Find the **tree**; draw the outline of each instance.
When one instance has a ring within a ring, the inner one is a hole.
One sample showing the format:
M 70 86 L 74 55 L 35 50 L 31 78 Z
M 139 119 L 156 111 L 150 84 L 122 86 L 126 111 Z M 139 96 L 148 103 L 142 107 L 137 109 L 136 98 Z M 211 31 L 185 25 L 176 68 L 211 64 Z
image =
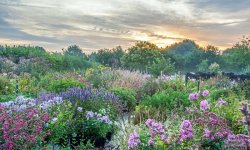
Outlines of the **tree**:
M 161 59 L 157 58 L 159 59 L 155 59 L 157 60 L 153 62 L 148 68 L 150 73 L 156 76 L 162 75 L 161 74 L 161 73 L 164 74 L 168 74 L 168 75 L 173 73 L 175 69 L 174 70 L 174 65 L 175 64 L 171 63 L 170 59 L 166 59 L 162 57 Z
M 137 42 L 134 46 L 128 49 L 128 53 L 125 54 L 122 59 L 122 63 L 124 66 L 125 67 L 131 69 L 138 69 L 142 71 L 145 71 L 147 67 L 157 60 L 157 59 L 162 58 L 162 54 L 160 53 L 160 49 L 154 44 L 147 42 Z
M 64 53 L 66 55 L 77 56 L 86 57 L 86 55 L 81 51 L 83 50 L 79 49 L 81 48 L 76 45 L 72 45 L 71 47 L 70 45 Z
M 209 70 L 214 73 L 219 73 L 220 69 L 219 63 L 218 65 L 215 61 L 214 63 L 213 63 L 209 66 Z
M 121 59 L 125 52 L 124 52 L 120 46 L 119 46 L 115 48 L 114 48 L 110 50 L 111 49 L 102 49 L 97 52 L 95 52 L 90 55 L 90 59 L 93 61 L 96 61 L 106 66 L 113 67 L 120 67 L 121 65 Z
M 207 71 L 209 67 L 208 63 L 208 59 L 204 59 L 206 60 L 201 60 L 203 61 L 199 64 L 197 66 L 198 71 L 203 72 L 207 72 Z
M 228 49 L 227 50 L 223 52 L 223 57 L 225 61 L 228 65 L 232 71 L 237 72 L 235 71 L 239 72 L 241 71 L 249 65 L 250 65 L 250 39 L 246 38 L 248 37 L 243 37 L 241 41 L 235 44 L 232 48 Z

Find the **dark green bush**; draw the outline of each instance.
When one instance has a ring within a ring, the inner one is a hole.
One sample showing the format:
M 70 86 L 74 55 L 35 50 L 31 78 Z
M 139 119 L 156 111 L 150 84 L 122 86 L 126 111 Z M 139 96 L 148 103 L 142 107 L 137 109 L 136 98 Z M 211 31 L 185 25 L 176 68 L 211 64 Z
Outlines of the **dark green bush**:
M 129 111 L 134 110 L 134 109 L 136 105 L 136 93 L 133 89 L 118 87 L 120 88 L 115 88 L 111 89 L 111 92 L 115 94 L 115 95 L 119 97 L 119 99 L 123 101 L 127 106 Z
M 72 79 L 60 79 L 52 81 L 48 87 L 48 89 L 47 90 L 51 92 L 55 92 L 58 93 L 64 91 L 69 88 L 76 87 L 81 87 L 81 88 L 85 87 L 85 84 L 79 81 Z

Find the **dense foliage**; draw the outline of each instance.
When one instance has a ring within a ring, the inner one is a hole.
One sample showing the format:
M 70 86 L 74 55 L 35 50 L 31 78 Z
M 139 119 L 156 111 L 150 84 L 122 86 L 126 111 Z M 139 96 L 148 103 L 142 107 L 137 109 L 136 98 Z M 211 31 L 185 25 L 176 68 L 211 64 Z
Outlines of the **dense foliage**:
M 250 115 L 248 108 L 250 95 L 250 80 L 235 80 L 225 77 L 223 71 L 230 71 L 240 73 L 249 73 L 250 60 L 249 39 L 245 38 L 231 48 L 221 52 L 214 46 L 201 47 L 188 39 L 165 48 L 160 48 L 150 42 L 138 42 L 126 51 L 119 47 L 112 49 L 102 49 L 87 56 L 77 45 L 70 46 L 61 53 L 48 53 L 42 47 L 18 46 L 0 46 L 0 149 L 14 150 L 19 149 L 61 149 L 65 150 L 78 149 L 145 149 L 149 150 L 158 149 L 167 149 L 171 150 L 180 149 L 249 149 Z M 184 73 L 188 71 L 213 72 L 214 76 L 209 79 L 201 79 L 192 80 L 184 77 Z

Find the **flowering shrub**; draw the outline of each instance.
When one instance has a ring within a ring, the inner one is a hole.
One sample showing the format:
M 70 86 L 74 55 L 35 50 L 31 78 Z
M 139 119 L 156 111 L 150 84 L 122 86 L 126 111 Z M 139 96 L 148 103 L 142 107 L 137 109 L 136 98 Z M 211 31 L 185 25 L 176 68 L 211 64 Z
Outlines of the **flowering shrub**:
M 86 113 L 85 119 L 83 122 L 83 127 L 81 130 L 81 134 L 83 134 L 85 138 L 85 139 L 89 139 L 94 142 L 95 145 L 97 146 L 104 147 L 106 140 L 110 140 L 112 132 L 113 132 L 113 126 L 112 122 L 108 116 L 100 113 L 89 111 L 87 112 Z
M 38 145 L 46 143 L 45 138 L 50 134 L 49 130 L 45 130 L 45 124 L 50 120 L 50 116 L 48 114 L 40 112 L 35 108 L 33 107 L 28 108 L 24 108 L 23 110 L 18 112 L 14 110 L 13 111 L 9 111 L 6 107 L 2 107 L 0 103 L 0 146 L 1 146 L 5 149 L 9 150 L 16 149 L 29 149 L 33 147 L 34 145 L 38 144 Z

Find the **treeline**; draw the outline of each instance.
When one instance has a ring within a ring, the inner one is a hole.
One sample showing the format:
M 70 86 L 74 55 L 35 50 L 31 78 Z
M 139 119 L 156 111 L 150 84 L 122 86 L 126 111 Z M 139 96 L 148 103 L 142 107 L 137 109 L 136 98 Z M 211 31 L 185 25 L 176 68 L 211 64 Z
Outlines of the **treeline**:
M 133 70 L 139 70 L 148 72 L 157 75 L 159 75 L 161 72 L 165 74 L 170 74 L 176 72 L 183 72 L 181 73 L 190 72 L 217 72 L 222 71 L 226 72 L 243 73 L 250 73 L 250 40 L 244 36 L 241 42 L 236 43 L 233 47 L 228 49 L 224 51 L 220 51 L 217 47 L 210 45 L 206 47 L 201 47 L 191 40 L 185 40 L 179 43 L 174 44 L 165 48 L 159 48 L 154 44 L 147 42 L 138 42 L 132 47 L 128 48 L 126 52 L 119 47 L 112 49 L 103 49 L 93 53 L 89 57 L 91 59 L 104 65 L 114 67 L 122 67 Z
M 124 51 L 121 46 L 111 49 L 102 49 L 87 56 L 78 46 L 74 45 L 69 47 L 61 53 L 50 53 L 45 51 L 42 47 L 20 46 L 0 46 L 0 69 L 1 73 L 8 72 L 12 72 L 16 74 L 23 72 L 28 72 L 38 76 L 50 71 L 58 71 L 81 70 L 101 64 L 105 66 L 116 68 L 123 68 L 131 70 L 138 70 L 156 75 L 165 74 L 171 74 L 177 72 L 185 73 L 186 72 L 217 72 L 221 71 L 239 73 L 250 73 L 250 40 L 244 36 L 242 40 L 232 47 L 222 52 L 217 47 L 213 46 L 201 47 L 191 40 L 185 40 L 183 41 L 164 48 L 160 48 L 149 42 L 136 42 L 134 46 L 133 46 Z

